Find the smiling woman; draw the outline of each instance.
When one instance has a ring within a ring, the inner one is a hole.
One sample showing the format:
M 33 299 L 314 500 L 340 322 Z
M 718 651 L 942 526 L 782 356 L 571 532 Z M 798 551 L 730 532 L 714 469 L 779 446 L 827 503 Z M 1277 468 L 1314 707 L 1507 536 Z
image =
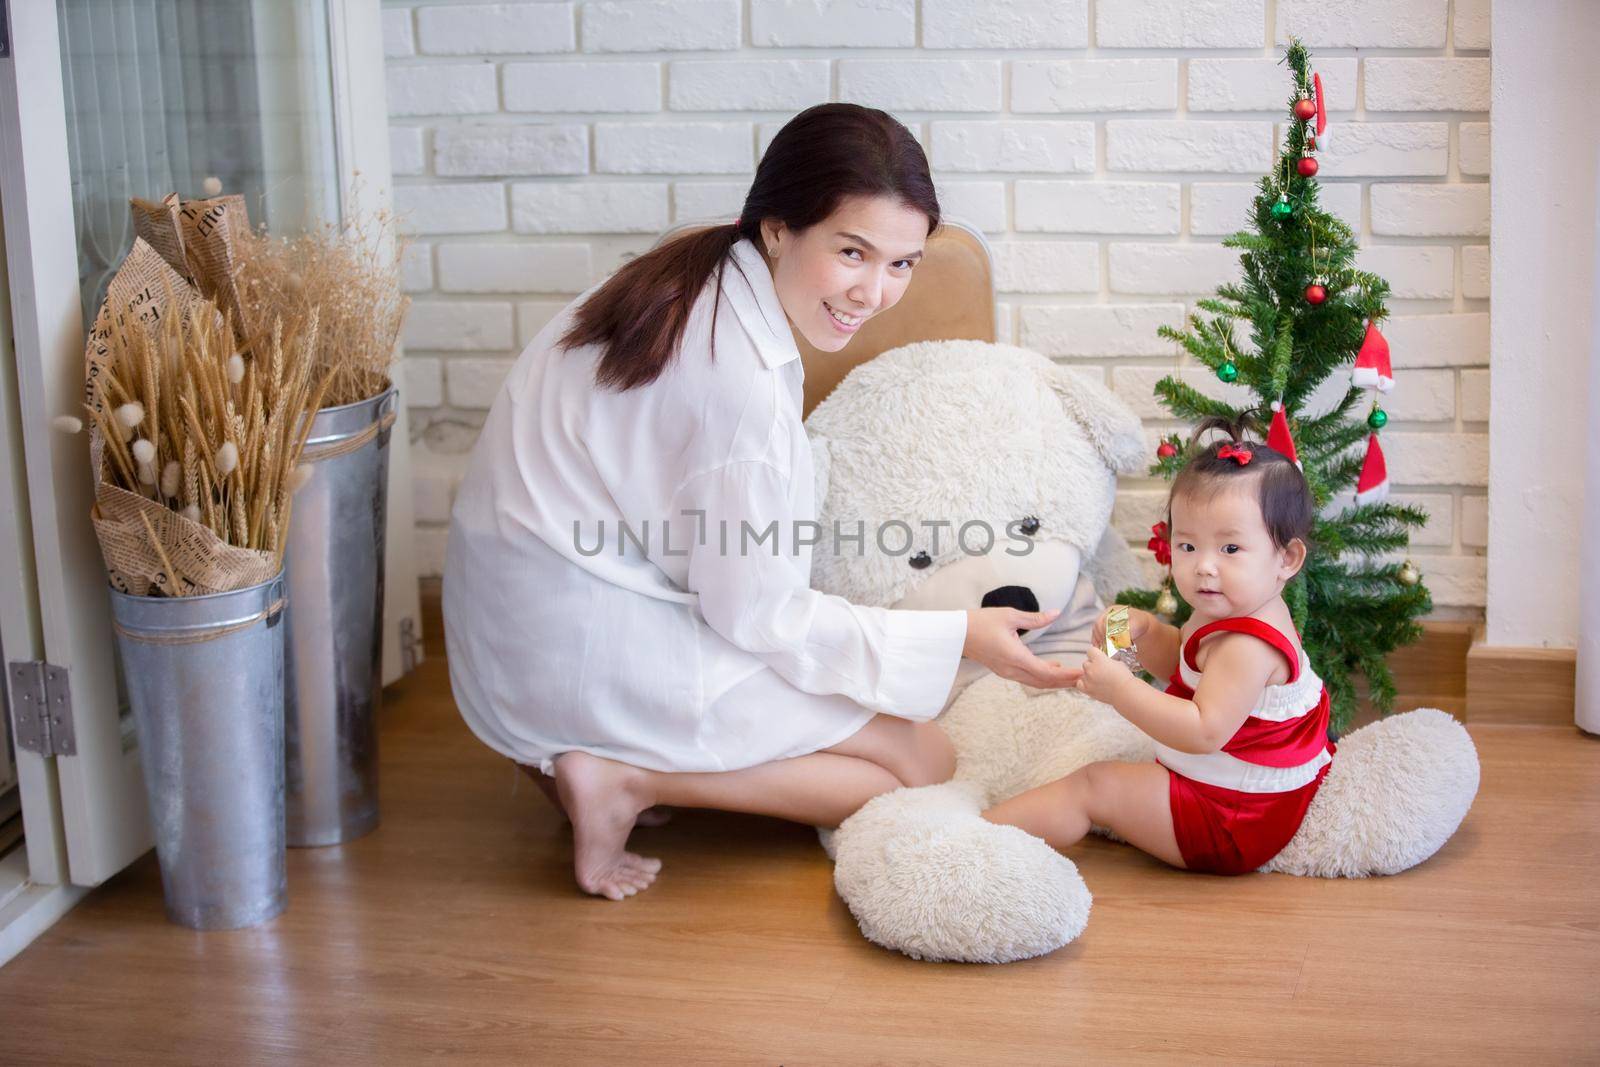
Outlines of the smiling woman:
M 796 231 L 779 219 L 762 219 L 759 229 L 777 293 L 789 320 L 815 348 L 831 352 L 843 348 L 866 320 L 895 306 L 908 287 L 916 262 L 923 257 L 925 215 L 888 197 L 855 195 L 842 200 L 826 225 Z M 879 249 L 911 250 L 892 254 Z
M 818 105 L 798 114 L 776 135 L 762 159 L 738 220 L 732 226 L 696 231 L 658 247 L 628 263 L 579 306 L 558 346 L 565 348 L 596 344 L 605 348 L 596 380 L 625 390 L 653 381 L 678 351 L 689 314 L 713 273 L 720 282 L 733 243 L 746 238 L 764 252 L 786 317 L 808 342 L 825 351 L 838 351 L 865 319 L 893 305 L 903 293 L 927 238 L 940 224 L 940 210 L 923 151 L 909 130 L 881 110 L 839 103 Z
M 494 402 L 453 507 L 442 601 L 452 686 L 464 720 L 488 746 L 554 780 L 553 793 L 574 822 L 576 879 L 585 891 L 620 899 L 651 885 L 661 864 L 624 850 L 638 815 L 657 804 L 722 808 L 833 826 L 879 792 L 946 780 L 954 770 L 952 746 L 930 719 L 943 710 L 962 655 L 1036 687 L 1070 684 L 1071 673 L 1030 653 L 1016 634 L 1048 623 L 1054 614 L 999 608 L 918 611 L 863 606 L 811 589 L 811 540 L 797 535 L 816 518 L 810 445 L 802 425 L 803 369 L 795 333 L 825 352 L 841 350 L 866 321 L 900 301 L 940 215 L 925 157 L 911 133 L 881 110 L 829 103 L 802 112 L 777 134 L 758 169 L 740 220 L 664 242 L 564 309 L 523 351 Z

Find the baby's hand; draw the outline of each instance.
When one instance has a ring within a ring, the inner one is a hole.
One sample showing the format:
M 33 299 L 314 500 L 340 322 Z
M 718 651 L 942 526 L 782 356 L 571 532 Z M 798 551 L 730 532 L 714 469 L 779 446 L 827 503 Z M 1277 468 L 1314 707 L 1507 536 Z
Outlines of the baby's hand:
M 1075 687 L 1095 700 L 1115 706 L 1117 696 L 1128 683 L 1137 681 L 1127 666 L 1121 662 L 1107 657 L 1099 647 L 1091 647 L 1083 664 L 1083 674 Z
M 1152 622 L 1152 616 L 1144 610 L 1129 607 L 1129 639 L 1136 644 L 1148 631 Z M 1108 607 L 1096 621 L 1091 634 L 1091 647 L 1103 650 L 1105 645 L 1107 616 L 1112 608 Z

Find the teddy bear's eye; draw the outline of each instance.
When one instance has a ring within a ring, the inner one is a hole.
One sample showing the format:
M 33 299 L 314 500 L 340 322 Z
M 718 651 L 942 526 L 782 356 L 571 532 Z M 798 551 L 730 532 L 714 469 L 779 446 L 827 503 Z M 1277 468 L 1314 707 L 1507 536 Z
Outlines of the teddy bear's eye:
M 931 565 L 932 560 L 929 554 L 925 551 L 918 551 L 910 557 L 908 561 L 911 567 L 915 569 L 924 569 Z
M 1020 530 L 1024 535 L 1031 536 L 1037 533 L 1040 528 L 1040 520 L 1035 516 L 1029 515 L 1023 519 L 1020 526 Z

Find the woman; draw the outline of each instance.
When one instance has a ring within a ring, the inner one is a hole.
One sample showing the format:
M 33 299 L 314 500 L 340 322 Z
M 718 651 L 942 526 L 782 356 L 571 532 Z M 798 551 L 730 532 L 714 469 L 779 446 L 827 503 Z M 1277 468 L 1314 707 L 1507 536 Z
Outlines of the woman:
M 891 308 L 904 293 L 940 213 L 922 150 L 906 129 L 881 110 L 826 103 L 798 115 L 779 132 L 762 159 L 738 222 L 681 237 L 638 257 L 572 303 L 531 342 L 510 372 L 490 411 L 454 505 L 446 559 L 443 602 L 451 683 L 464 720 L 489 747 L 548 776 L 574 826 L 576 881 L 587 892 L 619 900 L 651 885 L 661 864 L 624 849 L 639 814 L 658 804 L 760 813 L 830 827 L 885 790 L 946 781 L 954 770 L 953 748 L 935 724 L 963 655 L 1034 687 L 1069 686 L 1077 674 L 1032 655 L 1017 635 L 1054 617 L 1007 608 L 911 612 L 856 605 L 809 589 L 810 550 L 795 523 L 815 520 L 812 460 L 802 425 L 802 367 L 791 326 L 822 351 L 840 351 L 867 318 Z

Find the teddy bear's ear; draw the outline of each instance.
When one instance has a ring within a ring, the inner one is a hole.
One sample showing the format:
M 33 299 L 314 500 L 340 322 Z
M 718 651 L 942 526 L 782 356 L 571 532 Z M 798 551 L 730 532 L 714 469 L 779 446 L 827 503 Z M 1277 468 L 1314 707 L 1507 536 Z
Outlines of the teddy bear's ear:
M 1052 365 L 1046 372 L 1050 385 L 1068 416 L 1080 425 L 1110 467 L 1120 473 L 1129 473 L 1142 469 L 1147 460 L 1142 426 L 1137 416 L 1107 388 L 1090 378 L 1058 365 Z
M 820 435 L 810 435 L 809 440 L 813 459 L 814 475 L 814 507 L 820 511 L 824 504 L 828 492 L 831 463 L 831 454 L 828 439 Z

